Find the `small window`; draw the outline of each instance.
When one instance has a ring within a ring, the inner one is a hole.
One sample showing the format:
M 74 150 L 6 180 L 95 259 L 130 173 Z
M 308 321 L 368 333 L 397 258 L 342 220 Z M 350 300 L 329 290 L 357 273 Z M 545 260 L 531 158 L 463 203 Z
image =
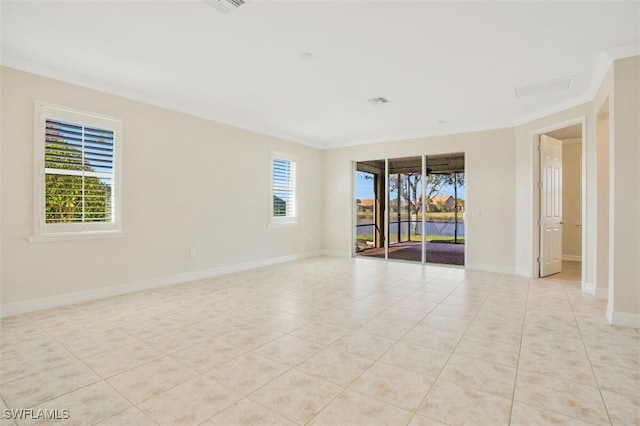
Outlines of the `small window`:
M 295 158 L 287 155 L 273 153 L 271 161 L 270 221 L 270 225 L 287 224 L 291 224 L 296 222 L 297 215 L 296 206 L 296 163 Z
M 35 236 L 30 240 L 79 238 L 113 234 L 121 231 L 119 169 L 119 145 L 121 134 L 121 120 L 36 102 L 35 161 L 36 174 L 35 203 Z

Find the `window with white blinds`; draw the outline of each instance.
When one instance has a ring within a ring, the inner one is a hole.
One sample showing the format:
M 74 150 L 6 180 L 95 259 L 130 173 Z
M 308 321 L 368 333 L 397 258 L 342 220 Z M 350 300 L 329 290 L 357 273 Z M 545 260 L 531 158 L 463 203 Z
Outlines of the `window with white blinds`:
M 118 147 L 121 124 L 120 120 L 36 102 L 36 112 L 39 116 L 37 121 L 36 138 L 36 166 L 38 173 L 36 180 L 36 236 L 79 234 L 120 231 L 119 209 L 119 182 Z
M 289 223 L 294 223 L 297 215 L 296 206 L 296 162 L 294 158 L 290 156 L 281 154 L 272 154 L 271 169 L 272 173 L 271 180 L 271 218 L 270 223 L 274 224 Z

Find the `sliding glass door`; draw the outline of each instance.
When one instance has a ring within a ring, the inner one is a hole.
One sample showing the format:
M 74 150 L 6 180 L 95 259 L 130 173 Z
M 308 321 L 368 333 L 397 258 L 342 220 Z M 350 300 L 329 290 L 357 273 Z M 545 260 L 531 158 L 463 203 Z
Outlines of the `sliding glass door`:
M 355 255 L 410 261 L 463 265 L 465 236 L 464 222 L 465 190 L 464 154 L 454 154 L 394 158 L 356 163 L 355 178 Z

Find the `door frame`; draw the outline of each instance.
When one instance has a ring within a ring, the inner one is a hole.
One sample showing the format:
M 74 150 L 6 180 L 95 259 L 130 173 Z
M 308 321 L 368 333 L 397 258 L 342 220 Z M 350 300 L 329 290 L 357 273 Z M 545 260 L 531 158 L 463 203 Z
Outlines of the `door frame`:
M 587 119 L 586 114 L 578 117 L 536 129 L 530 133 L 531 147 L 533 151 L 532 178 L 533 189 L 532 193 L 534 213 L 531 228 L 533 236 L 534 247 L 532 259 L 531 258 L 532 266 L 533 278 L 540 278 L 540 267 L 538 259 L 541 255 L 540 238 L 540 221 L 541 217 L 540 206 L 540 152 L 538 147 L 540 142 L 540 136 L 547 133 L 574 125 L 579 124 L 581 125 L 581 207 L 581 220 L 582 224 L 581 235 L 581 289 L 586 292 L 586 265 L 584 261 L 587 248 L 586 244 L 587 240 L 586 236 L 588 227 L 587 218 L 586 175 L 586 164 L 587 146 L 586 142 L 587 128 Z

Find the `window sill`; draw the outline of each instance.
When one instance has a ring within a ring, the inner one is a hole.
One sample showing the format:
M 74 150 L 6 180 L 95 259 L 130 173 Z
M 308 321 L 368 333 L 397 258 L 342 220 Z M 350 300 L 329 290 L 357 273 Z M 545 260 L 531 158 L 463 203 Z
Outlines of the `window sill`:
M 88 240 L 110 238 L 117 238 L 125 236 L 124 231 L 93 231 L 89 232 L 78 232 L 56 233 L 50 233 L 26 237 L 30 243 L 39 242 L 69 241 L 74 240 Z

